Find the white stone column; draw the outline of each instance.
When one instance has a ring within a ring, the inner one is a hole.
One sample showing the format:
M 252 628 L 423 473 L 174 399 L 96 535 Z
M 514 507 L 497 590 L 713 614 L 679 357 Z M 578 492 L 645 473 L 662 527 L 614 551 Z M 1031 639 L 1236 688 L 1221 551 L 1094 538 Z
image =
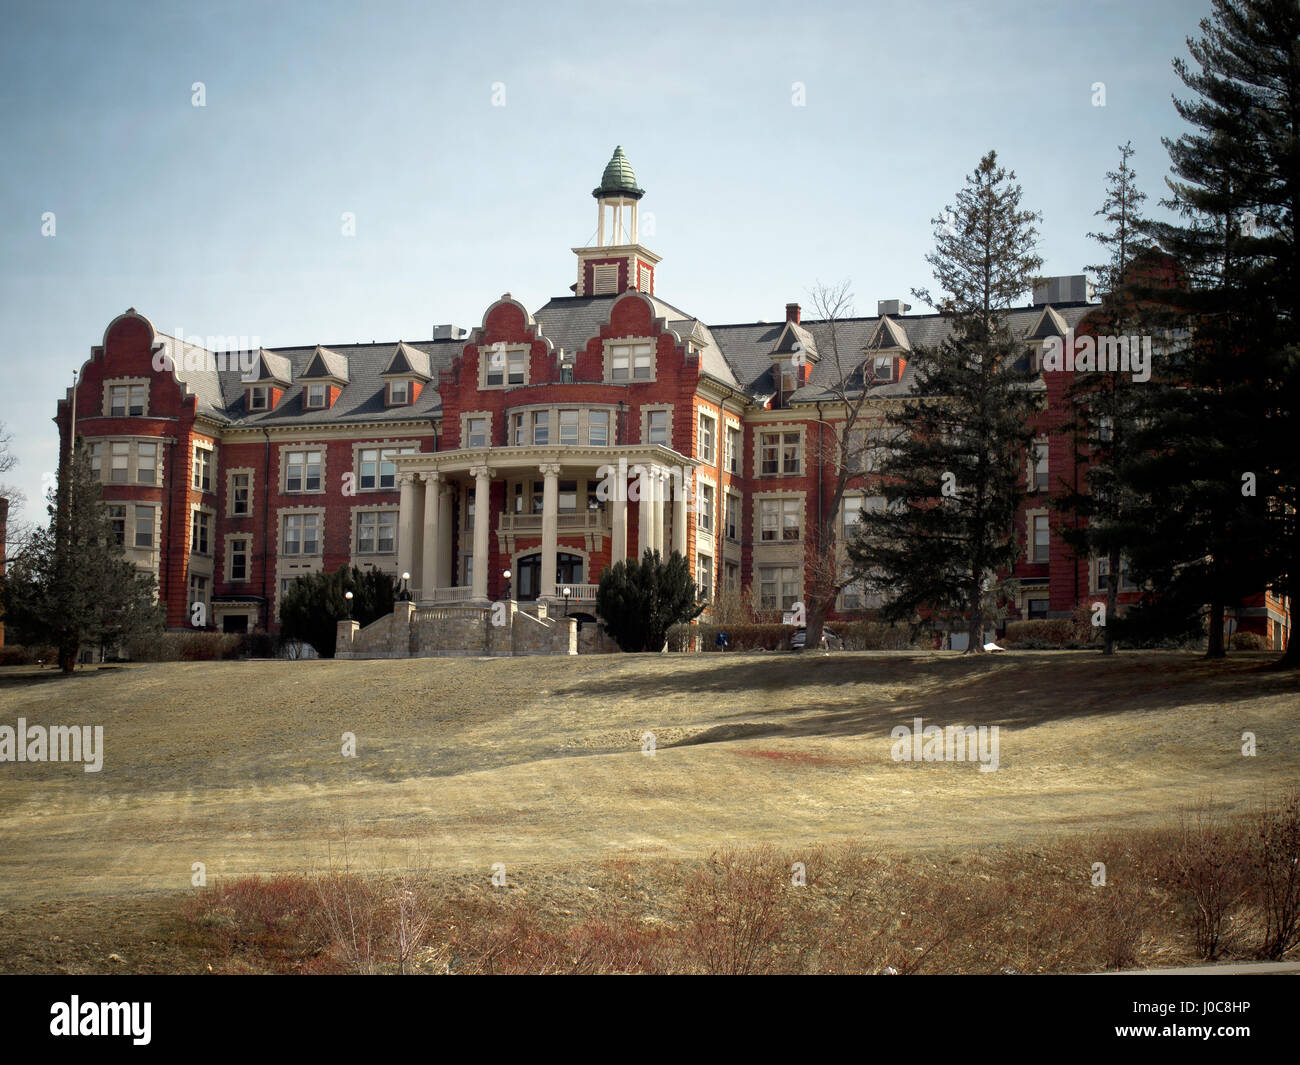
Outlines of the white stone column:
M 398 578 L 403 573 L 411 573 L 414 559 L 415 529 L 417 521 L 414 474 L 402 473 L 400 477 L 400 499 L 398 545 Z
M 453 519 L 453 497 L 455 488 L 453 484 L 445 483 L 440 486 L 438 497 L 438 525 L 440 532 L 438 553 L 436 558 L 435 577 L 435 587 L 450 587 L 452 583 L 453 533 L 452 525 Z
M 694 498 L 693 467 L 683 466 L 677 496 L 672 500 L 673 516 L 673 530 L 672 549 L 685 557 L 687 553 L 687 525 L 688 507 Z
M 469 470 L 476 480 L 474 533 L 471 595 L 473 600 L 481 605 L 486 605 L 488 600 L 489 537 L 490 533 L 490 487 L 492 472 L 487 466 L 478 466 Z
M 544 478 L 541 557 L 540 598 L 552 600 L 556 595 L 558 520 L 558 478 L 561 468 L 559 464 L 548 463 L 538 466 Z
M 610 501 L 612 509 L 611 556 L 611 565 L 628 558 L 627 483 L 625 473 L 620 466 L 615 472 L 615 491 Z
M 654 478 L 653 522 L 654 548 L 659 551 L 661 558 L 665 553 L 665 544 L 664 529 L 665 523 L 666 469 L 656 467 L 656 474 Z
M 430 472 L 424 475 L 423 541 L 418 585 L 421 591 L 421 599 L 432 600 L 437 583 L 437 566 L 442 538 L 448 533 L 439 523 L 439 504 L 442 486 L 440 473 Z
M 637 467 L 641 472 L 638 478 L 639 498 L 638 521 L 639 525 L 636 556 L 639 560 L 646 549 L 654 549 L 653 534 L 653 469 L 649 467 Z

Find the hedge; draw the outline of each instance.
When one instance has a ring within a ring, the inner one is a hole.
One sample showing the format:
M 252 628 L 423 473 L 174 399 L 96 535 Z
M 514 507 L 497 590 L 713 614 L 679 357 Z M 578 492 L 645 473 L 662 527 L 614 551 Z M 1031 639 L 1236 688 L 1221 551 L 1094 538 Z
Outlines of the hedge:
M 1231 647 L 1235 650 L 1269 650 L 1267 643 L 1262 635 L 1254 632 L 1236 632 L 1231 639 Z
M 1100 642 L 1101 629 L 1092 626 L 1089 622 L 1068 618 L 1054 619 L 1038 619 L 1007 622 L 1004 640 L 1005 646 L 1026 649 L 1051 649 L 1092 647 Z
M 674 626 L 669 633 L 669 648 L 675 651 L 685 650 L 688 636 L 698 636 L 701 651 L 718 652 L 716 638 L 719 631 L 728 633 L 728 651 L 788 650 L 791 633 L 797 630 L 795 626 L 773 623 L 740 623 L 727 625 L 705 624 Z M 888 650 L 911 649 L 915 647 L 906 628 L 892 627 L 876 621 L 860 620 L 851 622 L 831 623 L 826 627 L 842 639 L 845 650 Z

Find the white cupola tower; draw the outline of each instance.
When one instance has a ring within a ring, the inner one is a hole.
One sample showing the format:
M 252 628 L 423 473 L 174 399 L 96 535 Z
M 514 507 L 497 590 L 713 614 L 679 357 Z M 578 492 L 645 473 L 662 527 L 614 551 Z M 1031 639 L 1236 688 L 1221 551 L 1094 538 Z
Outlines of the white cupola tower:
M 574 291 L 579 296 L 615 295 L 631 289 L 653 294 L 655 267 L 661 258 L 639 243 L 639 202 L 645 191 L 638 187 L 630 164 L 619 145 L 615 150 L 603 173 L 600 185 L 592 193 L 597 202 L 598 214 L 595 246 L 573 249 L 578 258 L 578 279 Z

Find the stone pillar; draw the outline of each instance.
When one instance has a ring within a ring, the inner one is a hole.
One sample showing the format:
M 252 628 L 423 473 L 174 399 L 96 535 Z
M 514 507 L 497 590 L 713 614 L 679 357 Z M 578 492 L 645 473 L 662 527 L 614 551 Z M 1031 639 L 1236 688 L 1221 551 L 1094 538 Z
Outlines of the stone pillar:
M 398 545 L 398 578 L 403 573 L 412 573 L 415 559 L 414 548 L 416 540 L 415 529 L 418 520 L 414 474 L 402 473 L 400 477 L 400 499 Z
M 538 467 L 544 478 L 541 556 L 540 595 L 542 599 L 554 598 L 556 594 L 558 519 L 558 477 L 560 470 L 560 464 L 546 463 Z
M 687 526 L 688 508 L 694 497 L 693 467 L 683 467 L 679 483 L 680 487 L 676 498 L 672 501 L 673 521 L 672 549 L 685 557 L 687 553 Z
M 452 586 L 453 558 L 453 498 L 455 490 L 454 484 L 442 483 L 438 495 L 438 527 L 440 531 L 438 553 L 436 558 L 435 577 L 435 586 L 443 588 Z
M 611 565 L 628 557 L 628 538 L 627 487 L 626 477 L 621 468 L 616 472 L 615 491 L 610 502 L 612 510 L 611 555 Z
M 665 541 L 664 537 L 665 515 L 664 503 L 666 492 L 666 482 L 665 475 L 667 471 L 662 468 L 656 468 L 653 480 L 654 487 L 653 496 L 653 545 L 662 557 L 665 553 Z
M 422 599 L 432 601 L 437 583 L 437 566 L 442 538 L 447 535 L 447 530 L 439 524 L 440 499 L 442 486 L 440 473 L 431 472 L 424 475 L 423 536 L 419 586 Z
M 492 472 L 487 466 L 473 467 L 470 472 L 476 479 L 472 578 L 471 599 L 480 605 L 486 605 L 488 600 L 489 537 L 490 533 L 490 487 Z
M 638 478 L 639 494 L 638 523 L 639 523 L 636 557 L 639 559 L 647 549 L 653 549 L 653 506 L 652 467 L 636 467 L 641 472 Z

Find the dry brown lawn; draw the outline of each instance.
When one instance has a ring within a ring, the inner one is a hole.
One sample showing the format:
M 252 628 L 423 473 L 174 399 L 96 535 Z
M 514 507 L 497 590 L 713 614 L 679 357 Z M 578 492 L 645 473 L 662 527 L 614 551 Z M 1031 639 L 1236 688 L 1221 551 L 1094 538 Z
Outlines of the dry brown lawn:
M 1244 654 L 1213 664 L 1188 655 L 1024 652 L 977 659 L 942 654 L 700 655 L 349 662 L 246 662 L 137 665 L 62 678 L 49 671 L 0 669 L 0 724 L 103 724 L 107 755 L 98 775 L 67 764 L 0 764 L 0 909 L 189 890 L 193 863 L 204 862 L 209 884 L 242 875 L 321 871 L 347 843 L 358 866 L 373 871 L 411 866 L 486 879 L 493 862 L 542 877 L 623 857 L 681 859 L 724 845 L 774 844 L 784 850 L 854 838 L 881 852 L 936 856 L 1075 833 L 1169 824 L 1181 807 L 1210 795 L 1227 811 L 1244 811 L 1300 774 L 1300 698 L 1297 674 L 1262 672 L 1267 656 Z M 970 764 L 905 764 L 890 759 L 890 728 L 920 715 L 927 724 L 1000 725 L 1000 769 L 983 774 Z M 356 735 L 356 758 L 340 754 L 345 731 Z M 1240 752 L 1247 730 L 1258 738 L 1255 758 Z M 657 754 L 640 753 L 645 732 L 656 734 Z

